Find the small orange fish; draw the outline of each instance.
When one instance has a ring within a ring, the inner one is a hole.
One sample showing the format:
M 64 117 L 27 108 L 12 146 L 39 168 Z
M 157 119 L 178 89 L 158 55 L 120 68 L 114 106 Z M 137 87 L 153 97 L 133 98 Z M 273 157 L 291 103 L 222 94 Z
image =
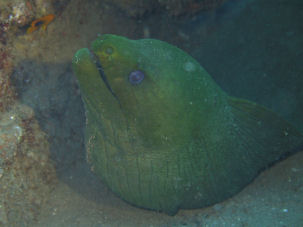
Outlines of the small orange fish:
M 47 27 L 50 22 L 53 21 L 53 20 L 55 16 L 54 14 L 49 14 L 49 15 L 39 18 L 33 21 L 30 26 L 27 30 L 27 34 L 31 33 L 35 31 L 40 27 L 42 27 L 43 30 L 46 30 Z

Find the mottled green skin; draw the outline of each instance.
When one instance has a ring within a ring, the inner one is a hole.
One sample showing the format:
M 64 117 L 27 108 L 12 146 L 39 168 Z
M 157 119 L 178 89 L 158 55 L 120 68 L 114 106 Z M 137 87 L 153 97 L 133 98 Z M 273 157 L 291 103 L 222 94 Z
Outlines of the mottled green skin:
M 173 214 L 180 208 L 200 208 L 221 201 L 237 193 L 255 177 L 259 171 L 302 142 L 302 137 L 285 122 L 266 109 L 247 101 L 231 98 L 224 93 L 195 59 L 176 47 L 161 41 L 152 39 L 130 40 L 126 38 L 112 35 L 103 35 L 92 43 L 91 50 L 100 61 L 111 87 L 117 98 L 112 95 L 105 85 L 98 71 L 93 57 L 88 49 L 79 49 L 73 60 L 73 67 L 79 83 L 86 111 L 87 124 L 85 133 L 88 158 L 93 170 L 108 186 L 114 192 L 129 203 L 141 207 Z M 146 75 L 141 84 L 133 85 L 128 80 L 129 73 L 135 70 L 142 70 Z

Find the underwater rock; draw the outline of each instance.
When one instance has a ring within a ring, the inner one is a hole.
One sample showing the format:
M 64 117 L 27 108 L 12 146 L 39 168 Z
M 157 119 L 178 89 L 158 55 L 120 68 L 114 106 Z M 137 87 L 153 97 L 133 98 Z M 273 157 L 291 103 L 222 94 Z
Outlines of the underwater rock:
M 154 10 L 158 5 L 156 1 L 137 0 L 112 0 L 109 2 L 113 2 L 116 5 L 121 9 L 126 12 L 127 12 L 128 15 L 132 17 L 141 17 L 147 13 L 148 13 Z
M 86 112 L 86 124 L 85 137 L 88 160 L 91 164 L 93 170 L 111 190 L 123 199 L 136 206 L 163 212 L 173 215 L 180 209 L 189 209 L 205 207 L 222 201 L 236 194 L 254 179 L 260 171 L 294 151 L 303 145 L 303 136 L 288 123 L 268 109 L 252 102 L 228 96 L 214 81 L 196 60 L 178 48 L 167 43 L 153 39 L 130 40 L 123 37 L 112 35 L 102 35 L 92 43 L 91 47 L 78 50 L 73 59 L 73 68 L 79 83 Z
M 33 9 L 28 6 L 31 4 L 30 1 L 25 2 L 25 1 L 16 0 L 10 1 L 3 0 L 0 4 L 0 23 L 3 22 L 13 25 L 22 26 L 26 25 L 33 16 Z
M 169 13 L 169 14 L 174 16 L 187 15 L 193 14 L 197 13 L 201 11 L 205 11 L 214 9 L 220 6 L 225 0 L 159 0 L 160 5 L 164 7 Z
M 17 34 L 23 26 L 30 22 L 37 10 L 31 5 L 32 1 L 1 1 L 0 6 L 0 110 L 0 226 L 27 226 L 35 221 L 40 211 L 41 206 L 47 201 L 49 194 L 54 187 L 56 182 L 56 175 L 54 165 L 50 159 L 49 144 L 47 140 L 46 135 L 40 128 L 31 108 L 16 101 L 17 97 L 15 89 L 11 82 L 11 76 L 14 70 L 14 58 L 12 51 L 13 42 Z
M 149 1 L 145 0 L 112 0 L 113 3 L 126 12 L 129 16 L 134 17 L 141 17 L 153 11 L 159 10 L 163 10 L 163 9 L 167 12 L 172 16 L 178 16 L 187 14 L 194 14 L 201 11 L 211 10 L 216 8 L 222 4 L 225 0 L 160 0 L 156 1 L 150 0 Z
M 41 131 L 37 122 L 34 117 L 33 110 L 27 106 L 15 103 L 8 112 L 2 112 L 0 116 L 0 225 L 15 226 L 28 225 L 36 219 L 41 207 L 47 200 L 49 194 L 55 185 L 56 179 L 55 169 L 49 157 L 49 145 L 45 133 Z
M 25 33 L 26 29 L 31 23 L 35 19 L 54 13 L 59 14 L 70 0 L 32 0 L 28 1 L 18 0 L 0 0 L 0 40 L 1 42 L 1 37 L 5 33 L 13 38 L 14 35 L 19 34 Z
M 10 77 L 12 73 L 13 69 L 12 59 L 11 59 L 8 48 L 4 45 L 0 43 L 0 112 L 7 110 L 9 106 L 13 103 L 16 97 L 15 90 L 13 86 L 11 86 Z

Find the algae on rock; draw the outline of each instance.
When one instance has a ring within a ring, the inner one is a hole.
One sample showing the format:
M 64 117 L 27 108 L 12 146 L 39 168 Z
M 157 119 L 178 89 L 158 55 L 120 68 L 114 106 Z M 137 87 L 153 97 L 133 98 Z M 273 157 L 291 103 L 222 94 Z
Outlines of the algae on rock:
M 33 111 L 30 107 L 17 103 L 8 111 L 0 114 L 0 205 L 0 225 L 19 226 L 22 224 L 29 224 L 37 218 L 40 208 L 47 200 L 49 194 L 55 185 L 56 180 L 55 169 L 49 157 L 49 145 L 44 132 L 42 132 L 34 116 Z

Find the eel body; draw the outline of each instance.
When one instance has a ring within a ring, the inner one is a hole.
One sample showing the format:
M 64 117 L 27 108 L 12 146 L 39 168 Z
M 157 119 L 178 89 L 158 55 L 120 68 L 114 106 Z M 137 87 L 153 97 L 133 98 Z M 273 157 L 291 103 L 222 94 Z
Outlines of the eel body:
M 266 108 L 252 102 L 228 96 L 214 81 L 198 62 L 179 48 L 162 41 L 150 39 L 131 40 L 117 35 L 102 35 L 95 40 L 90 47 L 78 50 L 73 59 L 73 69 L 78 80 L 86 112 L 86 122 L 85 137 L 88 161 L 91 165 L 92 169 L 112 191 L 126 201 L 136 206 L 163 212 L 172 215 L 180 209 L 201 208 L 221 201 L 236 194 L 254 179 L 260 171 L 290 153 L 294 152 L 303 142 L 302 135 L 288 123 Z

